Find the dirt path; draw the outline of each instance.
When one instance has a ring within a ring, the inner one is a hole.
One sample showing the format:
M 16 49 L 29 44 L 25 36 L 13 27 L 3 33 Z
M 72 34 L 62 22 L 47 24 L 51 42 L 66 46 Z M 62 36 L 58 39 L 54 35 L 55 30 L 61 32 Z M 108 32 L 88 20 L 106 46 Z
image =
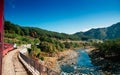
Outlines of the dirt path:
M 3 57 L 2 68 L 2 75 L 28 75 L 23 66 L 19 61 L 17 55 L 17 54 L 19 50 L 20 49 L 16 49 L 16 50 L 11 51 L 6 55 Z

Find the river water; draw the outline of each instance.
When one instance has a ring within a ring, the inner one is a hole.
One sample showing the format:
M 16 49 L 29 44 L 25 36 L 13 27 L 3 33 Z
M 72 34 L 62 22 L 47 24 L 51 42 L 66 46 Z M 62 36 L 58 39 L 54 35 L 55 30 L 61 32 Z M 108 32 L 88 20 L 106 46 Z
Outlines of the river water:
M 63 65 L 61 66 L 62 72 L 66 73 L 79 74 L 77 73 L 84 74 L 94 74 L 94 75 L 99 72 L 98 71 L 99 70 L 98 67 L 93 65 L 89 56 L 85 50 L 83 49 L 79 49 L 81 50 L 77 50 L 78 54 L 77 61 L 75 64 L 69 65 Z M 99 74 L 100 74 L 101 73 L 99 73 Z

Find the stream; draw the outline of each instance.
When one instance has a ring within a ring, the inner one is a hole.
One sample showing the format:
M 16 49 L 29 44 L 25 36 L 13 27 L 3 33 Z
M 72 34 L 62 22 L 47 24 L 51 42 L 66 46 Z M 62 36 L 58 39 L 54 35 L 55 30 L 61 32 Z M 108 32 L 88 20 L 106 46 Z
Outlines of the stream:
M 62 74 L 63 75 L 65 74 L 66 75 L 65 73 L 72 74 L 88 74 L 97 75 L 95 74 L 100 75 L 101 75 L 100 71 L 101 72 L 98 67 L 93 65 L 90 58 L 88 54 L 84 49 L 79 49 L 81 50 L 77 50 L 78 54 L 77 61 L 75 64 L 67 65 L 68 64 L 64 65 L 61 66 Z

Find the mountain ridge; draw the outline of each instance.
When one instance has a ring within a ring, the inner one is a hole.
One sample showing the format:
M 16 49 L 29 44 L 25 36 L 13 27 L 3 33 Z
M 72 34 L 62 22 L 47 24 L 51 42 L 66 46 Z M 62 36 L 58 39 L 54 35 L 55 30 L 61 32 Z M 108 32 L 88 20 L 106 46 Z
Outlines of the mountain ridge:
M 73 35 L 84 36 L 88 36 L 95 39 L 112 39 L 119 38 L 120 36 L 120 32 L 119 34 L 120 30 L 120 22 L 117 23 L 112 25 L 108 27 L 100 28 L 93 29 L 95 28 L 93 28 L 85 32 L 78 32 Z
M 26 27 L 14 24 L 8 21 L 5 21 L 4 26 L 5 32 L 8 33 L 16 33 L 16 34 L 28 36 L 33 37 L 40 37 L 42 36 L 47 37 L 45 36 L 52 38 L 62 39 L 67 40 L 65 39 L 76 40 L 81 40 L 96 39 L 100 39 L 102 40 L 107 39 L 111 39 L 120 38 L 120 22 L 119 22 L 108 27 L 100 28 L 93 28 L 85 32 L 78 32 L 74 34 L 69 35 L 71 34 L 69 34 L 56 32 L 43 29 L 36 27 Z

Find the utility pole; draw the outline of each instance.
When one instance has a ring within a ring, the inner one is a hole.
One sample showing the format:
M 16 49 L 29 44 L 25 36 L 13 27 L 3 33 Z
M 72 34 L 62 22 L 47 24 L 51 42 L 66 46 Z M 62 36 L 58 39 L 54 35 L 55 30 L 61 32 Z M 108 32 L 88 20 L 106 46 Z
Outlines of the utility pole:
M 4 25 L 3 15 L 4 17 L 3 11 L 4 13 L 4 0 L 0 0 L 0 75 L 2 75 L 2 54 L 4 46 L 4 39 L 3 41 L 4 34 L 3 36 L 4 32 L 4 30 L 3 32 L 4 28 L 3 25 L 4 27 L 3 23 Z

